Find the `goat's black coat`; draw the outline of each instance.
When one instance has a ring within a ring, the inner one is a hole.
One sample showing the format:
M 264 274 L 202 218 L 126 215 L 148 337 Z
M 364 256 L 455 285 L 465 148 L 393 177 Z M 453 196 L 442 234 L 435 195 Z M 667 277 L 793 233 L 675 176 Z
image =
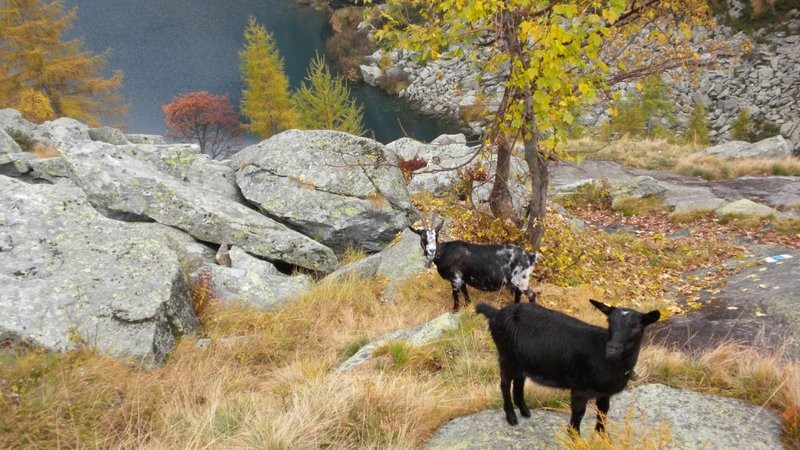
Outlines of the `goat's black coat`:
M 623 390 L 631 376 L 638 357 L 644 327 L 658 320 L 660 314 L 657 310 L 644 314 L 625 308 L 615 308 L 592 300 L 594 306 L 608 316 L 609 330 L 587 324 L 567 315 L 532 304 L 520 304 L 510 305 L 499 310 L 483 303 L 476 305 L 476 311 L 488 317 L 490 331 L 498 351 L 501 376 L 501 389 L 507 421 L 514 426 L 518 422 L 511 401 L 511 387 L 513 381 L 513 399 L 523 416 L 531 417 L 523 396 L 524 381 L 527 376 L 541 385 L 571 390 L 571 411 L 570 426 L 578 432 L 588 399 L 596 398 L 598 410 L 597 430 L 602 432 L 604 417 L 608 410 L 611 396 Z
M 441 224 L 433 230 L 409 228 L 421 237 L 421 245 L 428 261 L 428 265 L 435 263 L 440 276 L 451 283 L 455 312 L 459 309 L 459 292 L 464 294 L 466 305 L 471 301 L 465 285 L 486 291 L 496 291 L 507 288 L 514 293 L 515 303 L 519 303 L 521 294 L 525 293 L 530 302 L 535 302 L 536 295 L 529 285 L 531 270 L 537 261 L 537 255 L 526 251 L 514 245 L 474 244 L 461 241 L 438 242 L 438 232 L 441 228 Z M 435 243 L 435 253 L 431 254 L 429 246 L 432 239 Z

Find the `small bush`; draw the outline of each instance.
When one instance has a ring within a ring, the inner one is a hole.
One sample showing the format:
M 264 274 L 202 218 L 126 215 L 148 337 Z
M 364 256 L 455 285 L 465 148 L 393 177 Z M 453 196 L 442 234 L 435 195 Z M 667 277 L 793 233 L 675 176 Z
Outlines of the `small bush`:
M 706 107 L 702 102 L 696 102 L 691 113 L 687 127 L 683 135 L 683 139 L 686 143 L 706 145 L 710 142 L 709 134 L 711 128 Z
M 418 170 L 427 166 L 427 161 L 419 156 L 415 155 L 414 157 L 408 160 L 404 159 L 398 155 L 397 160 L 398 167 L 402 173 L 406 181 L 409 182 L 413 177 L 413 173 Z
M 22 151 L 27 152 L 31 152 L 33 148 L 38 142 L 31 136 L 23 131 L 15 129 L 10 129 L 6 131 L 10 137 L 18 144 Z
M 739 110 L 739 112 L 731 127 L 731 135 L 732 139 L 742 141 L 749 141 L 750 131 L 751 126 L 750 119 L 750 112 L 746 109 Z

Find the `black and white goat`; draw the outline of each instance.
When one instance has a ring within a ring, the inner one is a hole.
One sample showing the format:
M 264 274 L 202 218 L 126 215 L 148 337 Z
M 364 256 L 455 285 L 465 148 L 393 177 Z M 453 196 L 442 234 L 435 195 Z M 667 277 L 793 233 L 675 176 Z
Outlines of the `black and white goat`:
M 518 421 L 513 407 L 511 390 L 513 385 L 513 400 L 523 417 L 530 417 L 530 412 L 524 400 L 523 392 L 526 376 L 541 385 L 571 390 L 571 416 L 569 426 L 578 434 L 588 399 L 595 398 L 598 411 L 595 429 L 599 432 L 604 431 L 604 421 L 610 405 L 610 397 L 624 389 L 632 375 L 639 355 L 644 328 L 658 320 L 661 313 L 657 310 L 644 314 L 631 309 L 613 307 L 594 300 L 589 301 L 608 317 L 608 329 L 588 324 L 559 312 L 536 305 L 509 305 L 499 310 L 482 302 L 476 306 L 476 311 L 489 319 L 489 328 L 498 351 L 504 411 L 509 424 L 516 425 Z
M 519 303 L 522 292 L 526 295 L 530 302 L 535 302 L 536 294 L 530 287 L 530 277 L 534 266 L 543 256 L 539 253 L 533 254 L 513 245 L 473 244 L 461 241 L 439 242 L 439 234 L 443 225 L 443 221 L 433 228 L 428 228 L 423 219 L 423 229 L 416 229 L 409 225 L 409 229 L 420 236 L 420 241 L 428 268 L 435 262 L 439 276 L 451 282 L 454 305 L 452 310 L 459 311 L 459 292 L 463 293 L 466 305 L 471 301 L 466 287 L 468 285 L 483 291 L 498 291 L 506 287 L 514 292 L 515 303 Z

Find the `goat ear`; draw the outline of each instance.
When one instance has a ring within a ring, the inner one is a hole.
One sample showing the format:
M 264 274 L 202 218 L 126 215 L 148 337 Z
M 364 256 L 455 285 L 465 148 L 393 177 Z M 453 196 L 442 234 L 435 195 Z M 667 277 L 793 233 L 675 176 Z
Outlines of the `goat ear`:
M 649 325 L 658 321 L 660 317 L 661 314 L 659 310 L 654 310 L 650 312 L 645 314 L 644 313 L 642 320 L 644 326 Z
M 609 315 L 615 308 L 598 301 L 590 299 L 590 303 L 606 315 Z
M 423 236 L 423 232 L 424 230 L 419 229 L 415 229 L 413 226 L 409 225 L 408 228 L 411 231 L 420 236 Z
M 444 220 L 442 220 L 436 227 L 435 229 L 438 234 L 440 232 L 442 227 L 444 223 Z

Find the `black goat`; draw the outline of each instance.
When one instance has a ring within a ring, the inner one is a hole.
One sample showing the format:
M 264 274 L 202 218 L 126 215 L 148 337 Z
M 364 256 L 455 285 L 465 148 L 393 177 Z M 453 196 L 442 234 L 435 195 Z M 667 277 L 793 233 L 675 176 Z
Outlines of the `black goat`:
M 656 322 L 660 316 L 658 309 L 645 314 L 626 308 L 616 308 L 594 300 L 589 301 L 608 317 L 608 330 L 588 324 L 559 312 L 536 305 L 509 305 L 499 310 L 482 302 L 476 306 L 476 311 L 489 319 L 489 328 L 498 351 L 504 411 L 509 424 L 516 425 L 518 421 L 512 404 L 511 387 L 513 381 L 513 400 L 523 417 L 530 417 L 530 411 L 525 403 L 523 393 L 525 378 L 530 378 L 541 385 L 571 390 L 571 416 L 569 426 L 578 434 L 588 400 L 595 398 L 598 411 L 595 429 L 599 432 L 604 431 L 604 421 L 610 405 L 610 397 L 624 389 L 632 375 L 639 353 L 645 326 Z
M 467 285 L 486 291 L 497 291 L 506 287 L 514 291 L 515 303 L 519 303 L 521 294 L 525 293 L 530 302 L 535 302 L 536 294 L 529 286 L 531 273 L 535 264 L 543 256 L 539 253 L 534 254 L 512 245 L 491 245 L 473 244 L 461 241 L 439 242 L 439 234 L 444 221 L 434 228 L 416 229 L 409 225 L 409 229 L 420 236 L 420 241 L 426 260 L 425 266 L 429 268 L 432 263 L 436 264 L 439 275 L 451 283 L 455 311 L 459 310 L 459 291 L 464 294 L 465 304 L 469 304 L 470 298 L 466 288 Z

